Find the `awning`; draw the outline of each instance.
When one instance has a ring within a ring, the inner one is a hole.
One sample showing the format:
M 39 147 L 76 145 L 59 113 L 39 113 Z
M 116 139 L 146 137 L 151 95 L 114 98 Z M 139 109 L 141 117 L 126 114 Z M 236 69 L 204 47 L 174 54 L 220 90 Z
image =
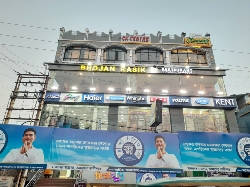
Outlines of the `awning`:
M 181 178 L 175 177 L 177 178 L 163 178 L 151 181 L 144 182 L 138 183 L 138 186 L 250 186 L 250 178 L 230 177 L 189 177 Z

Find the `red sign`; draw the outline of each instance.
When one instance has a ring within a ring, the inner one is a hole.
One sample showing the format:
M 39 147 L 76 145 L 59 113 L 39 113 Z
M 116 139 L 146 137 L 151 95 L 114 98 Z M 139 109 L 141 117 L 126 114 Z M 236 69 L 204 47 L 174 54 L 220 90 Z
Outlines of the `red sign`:
M 121 36 L 121 42 L 130 42 L 135 43 L 133 42 L 145 43 L 149 43 L 151 42 L 151 38 L 148 36 Z
M 163 103 L 166 103 L 167 102 L 167 98 L 162 98 L 150 97 L 150 102 L 154 102 L 156 100 L 162 100 Z

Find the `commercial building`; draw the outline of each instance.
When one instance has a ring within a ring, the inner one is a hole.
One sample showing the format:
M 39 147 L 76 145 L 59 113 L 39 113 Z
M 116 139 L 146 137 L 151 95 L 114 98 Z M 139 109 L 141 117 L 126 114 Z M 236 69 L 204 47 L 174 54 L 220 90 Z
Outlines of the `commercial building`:
M 239 132 L 234 110 L 237 106 L 235 98 L 227 95 L 223 79 L 226 74 L 226 69 L 219 69 L 216 65 L 209 33 L 204 36 L 197 34 L 190 34 L 188 38 L 184 32 L 180 35 L 163 35 L 160 31 L 156 34 L 138 34 L 138 30 L 131 34 L 113 33 L 112 29 L 107 33 L 89 32 L 88 28 L 84 32 L 66 31 L 61 27 L 56 55 L 54 63 L 48 63 L 51 78 L 48 87 L 40 122 L 40 126 L 54 126 L 96 130 L 128 131 L 133 132 L 145 132 L 152 131 L 150 121 L 151 103 L 158 99 L 163 100 L 162 122 L 157 128 L 157 132 L 198 131 L 227 132 Z

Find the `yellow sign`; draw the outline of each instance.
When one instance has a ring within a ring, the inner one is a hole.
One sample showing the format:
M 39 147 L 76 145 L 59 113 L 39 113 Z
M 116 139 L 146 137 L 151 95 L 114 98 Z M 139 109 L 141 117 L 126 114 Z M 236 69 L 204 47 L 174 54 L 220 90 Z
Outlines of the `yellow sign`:
M 210 38 L 192 38 L 188 37 L 184 39 L 184 42 L 185 46 L 191 46 L 195 47 L 193 46 L 204 47 L 211 47 L 211 43 Z
M 113 72 L 130 73 L 146 73 L 146 67 L 138 67 L 132 66 L 134 67 L 126 66 L 128 67 L 111 66 L 101 66 L 95 65 L 91 66 L 87 65 L 81 65 L 80 69 L 83 71 L 100 72 Z

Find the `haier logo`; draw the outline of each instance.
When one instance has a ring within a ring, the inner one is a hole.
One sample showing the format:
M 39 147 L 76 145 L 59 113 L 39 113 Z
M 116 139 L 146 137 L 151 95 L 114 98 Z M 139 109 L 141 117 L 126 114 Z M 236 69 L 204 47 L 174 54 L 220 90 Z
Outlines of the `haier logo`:
M 190 99 L 172 99 L 172 102 L 182 103 L 186 103 L 190 102 Z
M 104 94 L 83 94 L 82 102 L 100 102 L 98 103 L 103 102 L 104 98 Z
M 236 103 L 234 98 L 214 98 L 214 102 L 215 106 L 220 107 L 236 107 Z
M 196 103 L 201 105 L 205 105 L 209 104 L 210 101 L 208 99 L 204 98 L 200 98 L 195 100 Z

